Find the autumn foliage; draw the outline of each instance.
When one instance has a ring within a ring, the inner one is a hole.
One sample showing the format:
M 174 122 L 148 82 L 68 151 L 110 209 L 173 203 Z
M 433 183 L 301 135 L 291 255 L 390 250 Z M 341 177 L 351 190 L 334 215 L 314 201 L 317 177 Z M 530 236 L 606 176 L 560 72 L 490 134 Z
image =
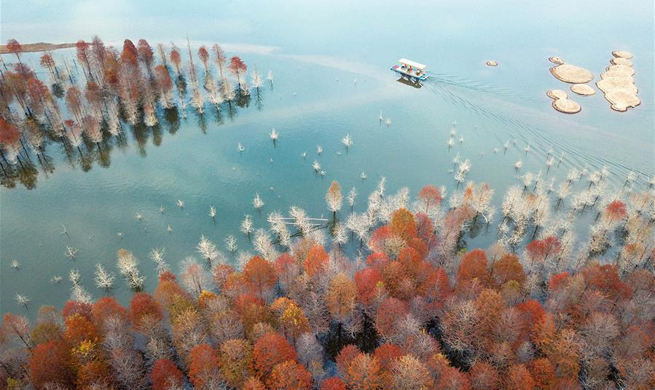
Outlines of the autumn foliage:
M 622 273 L 617 265 L 590 261 L 579 269 L 553 273 L 540 266 L 561 253 L 562 243 L 551 235 L 532 240 L 521 254 L 497 248 L 460 251 L 448 262 L 432 257 L 439 244 L 430 217 L 401 208 L 390 214 L 388 222 L 377 228 L 369 242 L 370 253 L 356 262 L 348 260 L 338 247 L 329 252 L 312 239 L 300 239 L 290 251 L 269 260 L 265 255 L 249 257 L 242 267 L 216 263 L 210 271 L 197 265 L 205 287 L 200 294 L 190 294 L 170 271 L 161 271 L 154 293 L 135 292 L 127 308 L 110 296 L 91 302 L 68 301 L 60 312 L 51 306 L 42 308 L 33 327 L 26 318 L 6 313 L 0 328 L 0 347 L 21 353 L 0 355 L 2 378 L 9 383 L 16 378 L 42 390 L 54 385 L 64 389 L 123 388 L 127 382 L 156 390 L 173 390 L 188 385 L 201 390 L 229 388 L 253 390 L 547 390 L 597 388 L 653 389 L 655 366 L 655 317 L 650 304 L 655 298 L 655 276 L 645 268 Z M 439 193 L 430 187 L 422 195 L 423 206 L 439 207 Z
M 171 388 L 177 388 L 182 386 L 184 382 L 184 375 L 173 361 L 166 359 L 160 359 L 154 363 L 151 373 L 151 378 L 153 390 L 168 390 Z

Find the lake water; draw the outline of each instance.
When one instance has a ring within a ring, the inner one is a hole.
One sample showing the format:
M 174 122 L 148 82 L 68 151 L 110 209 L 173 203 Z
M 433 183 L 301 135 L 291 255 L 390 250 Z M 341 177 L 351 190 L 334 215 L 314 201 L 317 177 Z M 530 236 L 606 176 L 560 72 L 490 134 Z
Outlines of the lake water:
M 0 189 L 0 312 L 19 312 L 33 317 L 40 304 L 62 305 L 70 294 L 69 269 L 79 269 L 84 286 L 97 298 L 103 294 L 92 282 L 96 262 L 118 275 L 114 294 L 125 304 L 130 294 L 116 271 L 116 250 L 127 247 L 140 259 L 148 291 L 156 285 L 156 272 L 147 255 L 152 248 L 166 248 L 166 261 L 172 265 L 193 254 L 202 234 L 224 249 L 224 237 L 233 233 L 241 250 L 252 250 L 248 239 L 238 231 L 245 214 L 252 215 L 256 227 L 266 228 L 266 213 L 276 210 L 286 213 L 292 204 L 303 208 L 313 217 L 328 215 L 323 197 L 332 180 L 338 180 L 345 192 L 355 186 L 360 194 L 355 211 L 365 210 L 365 199 L 384 175 L 389 193 L 408 186 L 414 196 L 427 183 L 455 189 L 452 160 L 458 153 L 473 164 L 467 180 L 489 183 L 496 191 L 494 203 L 498 205 L 507 186 L 519 183 L 512 165 L 519 159 L 525 162 L 521 172 L 546 170 L 546 154 L 551 147 L 557 156 L 564 152 L 564 162 L 547 174 L 562 181 L 570 168 L 600 169 L 604 164 L 613 172 L 612 182 L 620 186 L 629 170 L 640 172 L 640 187 L 655 173 L 653 94 L 653 5 L 642 1 L 623 1 L 623 12 L 610 2 L 584 1 L 531 4 L 515 1 L 481 4 L 471 1 L 419 2 L 407 3 L 370 1 L 350 2 L 262 1 L 245 5 L 239 2 L 195 2 L 193 7 L 149 1 L 135 3 L 100 1 L 66 2 L 56 5 L 38 0 L 2 2 L 1 40 L 68 42 L 98 34 L 107 44 L 146 38 L 152 44 L 175 41 L 181 48 L 187 33 L 193 45 L 223 43 L 229 56 L 238 55 L 265 75 L 269 68 L 275 76 L 274 86 L 267 84 L 242 107 L 222 105 L 218 113 L 208 102 L 202 118 L 189 106 L 187 118 L 163 117 L 155 128 L 124 126 L 124 141 L 107 140 L 102 157 L 87 151 L 67 155 L 57 143 L 46 148 L 53 169 L 45 172 L 32 156 L 39 173 L 30 179 L 6 181 Z M 642 105 L 625 113 L 613 112 L 601 92 L 589 97 L 573 96 L 582 106 L 582 112 L 570 116 L 553 111 L 547 89 L 569 89 L 550 75 L 548 57 L 554 55 L 599 74 L 609 65 L 612 50 L 631 50 Z M 432 77 L 420 90 L 400 83 L 388 68 L 403 56 L 429 65 Z M 495 239 L 491 233 L 470 240 L 469 245 L 486 247 Z M 32 299 L 28 309 L 19 307 L 13 298 L 18 292 Z M 260 215 L 253 207 L 252 200 L 257 192 L 266 203 Z M 457 144 L 449 151 L 447 144 L 455 120 Z M 355 143 L 347 153 L 340 141 L 348 133 Z M 65 256 L 66 245 L 80 249 L 74 261 Z M 72 49 L 54 52 L 56 59 L 74 57 Z M 311 165 L 317 158 L 326 174 L 317 176 Z M 273 127 L 281 134 L 275 146 L 268 136 Z M 210 205 L 218 209 L 215 224 L 208 215 Z M 377 120 L 381 112 L 392 121 L 389 127 Z M 484 66 L 486 59 L 499 61 L 497 69 Z M 49 282 L 55 274 L 65 278 L 59 285 Z M 22 264 L 18 271 L 9 266 L 14 258 Z M 504 155 L 502 145 L 509 139 L 511 146 Z M 182 210 L 176 206 L 178 198 L 186 203 Z M 527 156 L 523 149 L 529 142 L 532 150 Z M 25 55 L 28 60 L 37 63 L 36 55 Z M 317 144 L 324 148 L 321 156 L 316 153 Z M 70 236 L 62 235 L 62 223 Z M 239 154 L 238 142 L 246 148 Z M 362 170 L 369 179 L 360 180 Z

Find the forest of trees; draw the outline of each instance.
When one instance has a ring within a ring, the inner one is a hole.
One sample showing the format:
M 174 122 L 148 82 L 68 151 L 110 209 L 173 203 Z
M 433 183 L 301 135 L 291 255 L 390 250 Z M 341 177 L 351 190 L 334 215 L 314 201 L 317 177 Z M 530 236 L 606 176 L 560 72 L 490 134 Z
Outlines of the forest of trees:
M 442 201 L 443 190 L 427 185 L 412 202 L 405 188 L 394 195 L 385 194 L 383 179 L 370 197 L 364 213 L 352 212 L 343 224 L 340 218 L 344 201 L 339 184 L 334 181 L 325 197 L 333 216 L 327 230 L 315 229 L 301 209 L 292 209 L 298 234 L 288 231 L 278 215 L 270 215 L 271 231 L 257 230 L 253 236 L 257 255 L 242 255 L 239 262 L 219 253 L 215 245 L 204 236 L 197 248 L 203 261 L 183 260 L 178 276 L 156 250 L 151 257 L 158 265 L 158 282 L 151 294 L 140 290 L 135 257 L 127 250 L 118 251 L 119 269 L 135 293 L 124 307 L 110 293 L 95 301 L 78 286 L 62 309 L 43 305 L 34 323 L 19 315 L 5 313 L 0 330 L 0 389 L 142 389 L 165 390 L 189 389 L 350 390 L 486 390 L 653 389 L 655 385 L 655 290 L 653 232 L 655 225 L 653 194 L 646 192 L 631 193 L 622 200 L 610 198 L 583 209 L 597 214 L 589 238 L 574 248 L 571 236 L 537 216 L 539 189 L 525 188 L 506 194 L 498 242 L 485 249 L 464 249 L 462 239 L 466 230 L 487 222 L 489 186 L 470 184 L 450 197 L 447 208 Z M 562 200 L 551 199 L 548 208 L 563 208 Z M 355 203 L 355 194 L 348 194 L 348 203 Z
M 196 112 L 201 129 L 206 130 L 205 108 L 211 106 L 220 124 L 222 110 L 233 119 L 237 108 L 249 105 L 252 87 L 258 108 L 262 105 L 260 91 L 264 81 L 255 68 L 247 81 L 248 65 L 236 55 L 228 59 L 220 45 L 214 44 L 209 50 L 202 45 L 194 57 L 189 44 L 185 53 L 173 44 L 169 49 L 160 43 L 154 48 L 143 38 L 135 44 L 127 38 L 121 50 L 105 45 L 100 38 L 94 37 L 91 43 L 81 40 L 76 43 L 76 59 L 61 58 L 57 63 L 52 53 L 43 53 L 39 60 L 41 68 L 47 76 L 45 80 L 39 79 L 36 71 L 23 59 L 21 43 L 11 38 L 7 43 L 7 48 L 16 62 L 9 66 L 0 55 L 0 184 L 11 188 L 18 179 L 26 188 L 34 188 L 39 165 L 46 174 L 55 168 L 46 151 L 48 144 L 61 144 L 71 164 L 78 152 L 82 169 L 87 170 L 96 158 L 102 166 L 108 166 L 111 147 L 125 145 L 124 131 L 131 129 L 141 149 L 151 131 L 156 143 L 162 142 L 159 124 L 162 120 L 169 124 L 169 132 L 174 133 L 179 125 L 179 117 L 186 118 L 188 104 Z M 200 59 L 203 72 L 200 76 L 193 57 Z M 269 72 L 268 81 L 273 83 L 273 75 Z M 182 57 L 187 57 L 188 64 L 183 65 Z M 213 77 L 217 69 L 218 78 Z

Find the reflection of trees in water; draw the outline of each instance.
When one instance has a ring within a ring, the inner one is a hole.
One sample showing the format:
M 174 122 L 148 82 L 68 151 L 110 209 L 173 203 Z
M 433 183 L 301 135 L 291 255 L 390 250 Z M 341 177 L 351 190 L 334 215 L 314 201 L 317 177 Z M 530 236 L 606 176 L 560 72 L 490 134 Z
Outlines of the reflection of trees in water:
M 259 88 L 257 88 L 256 91 L 256 99 L 255 104 L 257 108 L 257 109 L 261 111 L 263 108 L 263 103 Z
M 180 121 L 177 108 L 164 109 L 164 113 L 163 117 L 168 125 L 168 131 L 172 136 L 177 132 L 180 126 Z
M 51 90 L 53 95 L 57 97 L 58 99 L 62 99 L 64 96 L 65 92 L 61 85 L 57 83 L 53 84 L 52 85 Z
M 207 133 L 207 122 L 204 113 L 202 113 L 196 112 L 197 117 L 198 121 L 198 125 L 204 135 L 205 134 Z
M 237 114 L 235 105 L 233 104 L 231 100 L 229 101 L 228 102 L 227 108 L 228 110 L 228 117 L 229 117 L 231 121 L 233 121 Z
M 15 188 L 18 183 L 22 185 L 27 189 L 32 189 L 36 188 L 38 177 L 38 170 L 32 161 L 28 160 L 16 165 L 4 165 L 1 171 L 0 182 L 1 185 L 7 188 Z
M 239 89 L 237 94 L 236 97 L 236 102 L 237 106 L 244 108 L 246 108 L 249 106 L 250 100 L 251 97 L 249 93 L 247 94 L 241 93 L 243 92 Z
M 148 144 L 152 139 L 152 143 L 156 148 L 164 142 L 165 130 L 173 136 L 180 128 L 180 113 L 177 107 L 166 109 L 159 109 L 157 113 L 158 123 L 153 126 L 146 126 L 141 119 L 137 125 L 128 125 L 123 107 L 119 104 L 119 116 L 123 132 L 117 136 L 113 136 L 108 132 L 108 123 L 102 122 L 102 142 L 97 143 L 84 136 L 79 146 L 73 146 L 68 138 L 60 136 L 52 128 L 44 128 L 44 140 L 38 151 L 25 147 L 21 147 L 18 164 L 10 164 L 0 157 L 0 185 L 10 189 L 20 185 L 27 189 L 36 189 L 39 173 L 43 174 L 46 178 L 55 171 L 53 152 L 60 153 L 66 163 L 73 169 L 80 169 L 84 172 L 90 171 L 96 163 L 103 168 L 108 168 L 111 164 L 111 153 L 116 149 L 130 148 L 130 143 L 135 144 L 141 156 L 146 158 Z M 208 119 L 214 121 L 217 126 L 224 123 L 223 117 L 226 112 L 231 121 L 238 117 L 238 108 L 249 108 L 251 95 L 237 93 L 234 100 L 226 101 L 219 105 L 214 105 L 210 111 L 200 114 L 194 110 L 198 126 L 205 135 L 209 127 Z M 63 95 L 63 88 L 57 84 L 53 84 L 51 88 L 54 96 Z M 261 110 L 263 106 L 261 94 L 256 93 L 256 107 Z M 183 78 L 178 78 L 178 88 L 186 91 L 186 83 Z M 140 118 L 144 116 L 142 108 L 138 114 Z

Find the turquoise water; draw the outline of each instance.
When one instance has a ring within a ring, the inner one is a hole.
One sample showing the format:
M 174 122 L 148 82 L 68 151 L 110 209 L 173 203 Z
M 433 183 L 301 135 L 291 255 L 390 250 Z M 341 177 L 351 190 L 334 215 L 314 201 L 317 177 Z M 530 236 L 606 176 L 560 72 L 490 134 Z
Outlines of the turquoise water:
M 174 40 L 181 46 L 186 33 L 194 44 L 222 42 L 229 55 L 238 55 L 265 75 L 270 68 L 276 77 L 273 88 L 268 83 L 242 107 L 221 106 L 219 114 L 208 104 L 202 118 L 189 106 L 187 118 L 168 121 L 160 113 L 160 124 L 153 128 L 125 126 L 124 141 L 107 140 L 102 158 L 87 151 L 67 155 L 57 143 L 46 148 L 53 169 L 45 172 L 32 157 L 39 171 L 35 183 L 0 187 L 0 312 L 12 311 L 34 316 L 40 304 L 61 305 L 70 295 L 69 269 L 79 269 L 83 284 L 96 298 L 105 294 L 92 283 L 96 263 L 101 263 L 117 277 L 113 293 L 125 303 L 130 295 L 116 269 L 116 250 L 127 247 L 139 258 L 146 290 L 154 288 L 157 273 L 147 255 L 152 248 L 166 248 L 166 260 L 177 272 L 177 263 L 194 252 L 202 234 L 225 250 L 224 237 L 233 233 L 241 250 L 252 250 L 249 240 L 238 229 L 245 214 L 252 215 L 256 228 L 266 228 L 266 213 L 276 210 L 286 213 L 292 204 L 304 208 L 312 217 L 329 216 L 323 197 L 332 180 L 338 180 L 345 192 L 355 186 L 360 194 L 354 211 L 364 211 L 366 197 L 383 175 L 390 193 L 407 186 L 414 196 L 426 183 L 455 189 L 452 160 L 458 153 L 473 164 L 467 180 L 489 183 L 496 191 L 494 203 L 499 205 L 506 187 L 520 182 L 512 165 L 520 158 L 524 163 L 521 172 L 546 170 L 546 153 L 551 147 L 557 156 L 564 152 L 564 162 L 547 174 L 562 180 L 570 168 L 600 169 L 605 164 L 613 173 L 612 182 L 620 186 L 630 169 L 642 173 L 639 186 L 655 173 L 653 119 L 653 19 L 652 6 L 638 1 L 627 1 L 625 12 L 591 1 L 525 5 L 514 1 L 485 5 L 472 2 L 419 2 L 402 6 L 395 2 L 255 2 L 247 7 L 238 2 L 198 3 L 192 7 L 156 2 L 63 2 L 55 12 L 43 1 L 2 2 L 0 39 L 16 38 L 22 42 L 39 41 L 68 42 L 98 34 L 109 44 L 144 37 L 152 44 Z M 588 97 L 573 97 L 583 106 L 582 113 L 569 116 L 553 111 L 545 90 L 569 87 L 550 76 L 548 57 L 555 55 L 598 74 L 604 70 L 614 50 L 631 50 L 642 105 L 625 113 L 612 112 L 601 93 Z M 401 56 L 428 64 L 433 79 L 419 90 L 400 83 L 388 69 Z M 469 245 L 486 247 L 496 238 L 492 233 L 468 239 Z M 446 146 L 454 120 L 459 140 L 451 150 Z M 18 292 L 32 299 L 27 309 L 18 306 L 13 298 Z M 251 204 L 257 192 L 266 203 L 260 215 Z M 347 152 L 339 140 L 350 133 L 355 145 Z M 66 245 L 80 249 L 74 261 L 65 256 Z M 310 165 L 317 158 L 326 176 L 317 175 Z M 72 50 L 55 51 L 56 59 L 75 56 Z M 275 146 L 268 136 L 273 127 L 281 134 Z M 390 127 L 378 121 L 380 111 L 392 121 Z M 493 59 L 501 64 L 496 68 L 485 67 L 484 61 Z M 218 213 L 215 224 L 207 213 L 213 205 Z M 65 278 L 60 284 L 49 283 L 54 274 Z M 14 258 L 22 264 L 18 271 L 9 266 Z M 502 144 L 509 139 L 511 146 L 504 155 Z M 176 206 L 177 199 L 185 201 L 184 210 Z M 532 150 L 527 156 L 523 149 L 529 142 Z M 623 22 L 630 28 L 610 28 Z M 64 224 L 70 237 L 60 234 Z M 317 144 L 325 151 L 317 156 Z M 238 142 L 246 148 L 239 154 Z M 359 179 L 363 170 L 369 179 Z

